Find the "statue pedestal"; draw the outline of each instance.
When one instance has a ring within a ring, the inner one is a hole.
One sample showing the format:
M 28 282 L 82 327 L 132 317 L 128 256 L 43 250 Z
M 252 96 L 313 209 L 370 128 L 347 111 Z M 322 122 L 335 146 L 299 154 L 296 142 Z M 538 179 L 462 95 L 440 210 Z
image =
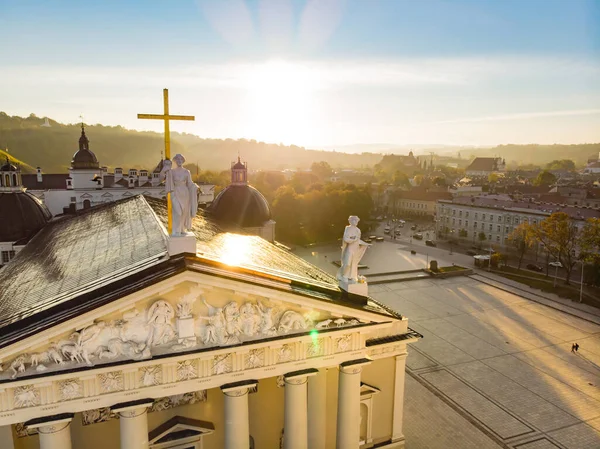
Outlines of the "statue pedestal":
M 366 297 L 368 297 L 368 286 L 366 282 L 362 283 L 349 283 L 346 281 L 341 280 L 339 283 L 340 288 L 341 288 L 349 293 Z
M 170 256 L 183 253 L 187 253 L 196 254 L 196 239 L 194 233 L 189 232 L 184 235 L 180 236 L 173 236 L 171 234 L 168 238 L 168 252 Z

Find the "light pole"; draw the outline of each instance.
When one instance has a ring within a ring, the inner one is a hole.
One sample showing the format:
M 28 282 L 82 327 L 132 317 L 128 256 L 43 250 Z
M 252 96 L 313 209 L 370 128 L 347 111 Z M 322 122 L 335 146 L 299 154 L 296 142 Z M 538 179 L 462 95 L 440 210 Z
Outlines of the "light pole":
M 580 290 L 579 302 L 582 303 L 583 295 L 583 288 L 584 270 L 584 258 L 581 259 L 582 266 L 581 271 Z
M 552 286 L 556 287 L 557 277 L 558 265 L 555 266 L 555 270 L 554 285 Z
M 491 266 L 492 256 L 493 248 L 491 244 L 490 245 L 489 252 L 490 254 L 488 264 L 488 272 L 491 272 Z
M 450 232 L 450 253 L 448 254 L 452 255 L 453 253 L 454 234 L 454 230 L 453 228 Z

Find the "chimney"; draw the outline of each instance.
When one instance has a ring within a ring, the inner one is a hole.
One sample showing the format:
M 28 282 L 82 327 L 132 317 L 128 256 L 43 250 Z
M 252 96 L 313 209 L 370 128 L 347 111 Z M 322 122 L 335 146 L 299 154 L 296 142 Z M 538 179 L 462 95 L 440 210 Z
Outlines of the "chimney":
M 116 182 L 123 178 L 123 172 L 122 168 L 118 167 L 114 169 L 114 181 Z
M 73 190 L 72 178 L 69 176 L 70 177 L 66 178 L 66 189 L 69 190 Z
M 40 183 L 43 181 L 42 172 L 40 167 L 38 166 L 36 170 L 37 176 L 37 182 Z

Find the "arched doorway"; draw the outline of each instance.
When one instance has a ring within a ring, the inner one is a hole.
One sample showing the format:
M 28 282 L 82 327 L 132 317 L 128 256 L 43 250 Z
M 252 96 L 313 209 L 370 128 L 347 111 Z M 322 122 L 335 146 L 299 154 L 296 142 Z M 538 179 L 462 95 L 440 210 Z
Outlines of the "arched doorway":
M 83 201 L 83 209 L 89 209 L 91 207 L 91 203 L 90 200 L 87 199 Z

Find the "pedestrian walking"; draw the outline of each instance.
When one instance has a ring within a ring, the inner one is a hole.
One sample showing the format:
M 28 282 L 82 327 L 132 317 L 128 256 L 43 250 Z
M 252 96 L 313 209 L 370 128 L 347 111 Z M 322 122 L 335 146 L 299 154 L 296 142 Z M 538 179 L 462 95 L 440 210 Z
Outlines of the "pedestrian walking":
M 572 344 L 571 352 L 575 352 L 575 343 Z
M 578 343 L 575 343 L 575 352 L 578 352 L 579 347 Z

